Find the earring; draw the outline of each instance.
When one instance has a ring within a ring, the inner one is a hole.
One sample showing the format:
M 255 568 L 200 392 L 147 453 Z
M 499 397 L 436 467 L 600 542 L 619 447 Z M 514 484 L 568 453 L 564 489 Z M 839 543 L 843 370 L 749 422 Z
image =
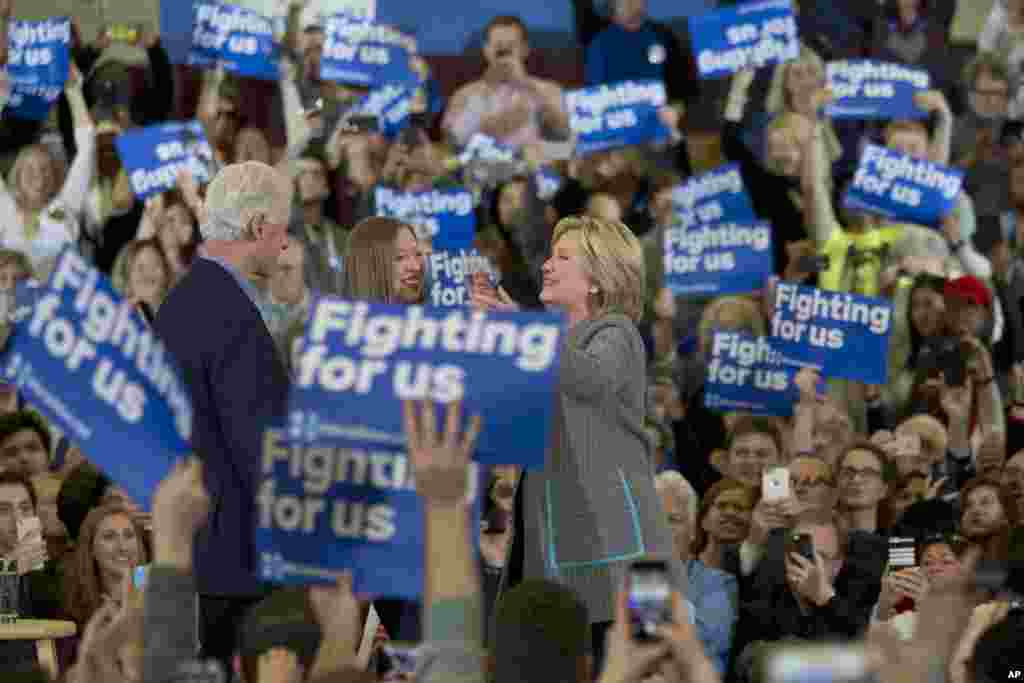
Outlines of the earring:
M 597 294 L 599 291 L 600 290 L 596 287 L 591 287 L 590 289 L 590 293 L 593 294 Z

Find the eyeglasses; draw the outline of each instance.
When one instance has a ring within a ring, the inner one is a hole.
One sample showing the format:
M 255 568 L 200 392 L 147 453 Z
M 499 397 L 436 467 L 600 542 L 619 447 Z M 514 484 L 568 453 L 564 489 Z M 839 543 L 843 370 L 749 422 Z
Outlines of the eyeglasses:
M 831 486 L 832 482 L 827 479 L 821 478 L 791 478 L 791 482 L 794 487 L 805 487 L 809 488 L 821 486 Z
M 864 468 L 866 469 L 844 468 L 839 471 L 839 478 L 844 481 L 853 481 L 857 476 L 862 476 L 867 479 L 880 479 L 882 474 L 879 470 Z

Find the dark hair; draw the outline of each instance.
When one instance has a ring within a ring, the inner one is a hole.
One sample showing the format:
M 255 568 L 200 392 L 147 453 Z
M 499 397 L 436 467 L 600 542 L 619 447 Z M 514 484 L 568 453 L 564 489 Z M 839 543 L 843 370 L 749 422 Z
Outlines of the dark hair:
M 307 598 L 305 587 L 286 587 L 274 591 L 251 608 L 242 623 L 238 633 L 238 648 L 244 680 L 248 683 L 259 683 L 258 659 L 271 649 L 280 647 L 293 652 L 307 672 L 311 669 L 322 640 L 322 631 Z
M 519 29 L 525 42 L 529 43 L 529 32 L 524 22 L 518 16 L 512 15 L 499 15 L 490 20 L 485 27 L 483 31 L 483 39 L 485 43 L 489 40 L 492 30 L 499 27 L 514 27 Z
M 780 455 L 784 454 L 783 437 L 781 431 L 775 421 L 769 418 L 756 416 L 741 416 L 735 423 L 729 433 L 727 441 L 727 448 L 731 450 L 733 444 L 737 439 L 750 434 L 762 434 L 771 438 L 775 445 Z
M 914 294 L 920 289 L 930 289 L 938 293 L 944 298 L 947 279 L 923 272 L 915 277 L 910 289 L 907 300 L 907 326 L 909 330 L 910 351 L 907 365 L 909 369 L 915 367 L 921 350 L 924 344 L 925 340 L 914 327 L 912 318 Z
M 34 411 L 23 409 L 0 417 L 0 445 L 13 434 L 25 430 L 32 430 L 38 434 L 48 457 L 51 452 L 52 438 L 47 424 L 44 418 Z
M 21 486 L 25 488 L 32 503 L 33 509 L 37 509 L 37 496 L 31 481 L 26 475 L 20 472 L 7 470 L 9 471 L 0 472 L 0 486 Z
M 590 632 L 587 608 L 575 592 L 569 588 L 551 581 L 531 579 L 524 581 L 502 595 L 495 607 L 492 683 L 543 683 L 549 681 L 577 681 L 580 659 L 587 654 Z
M 112 483 L 110 479 L 89 462 L 83 462 L 70 471 L 61 485 L 57 498 L 57 516 L 66 527 L 70 541 L 76 541 L 84 519 L 91 510 L 99 505 Z
M 1011 662 L 1018 661 L 1021 644 L 1024 640 L 1024 610 L 1019 608 L 1011 609 L 1004 619 L 988 628 L 976 642 L 970 661 L 970 666 L 973 679 L 977 683 L 991 683 L 1006 681 Z
M 724 478 L 709 487 L 702 497 L 697 517 L 692 550 L 695 556 L 703 551 L 709 540 L 708 535 L 703 528 L 704 521 L 720 496 L 731 490 L 739 490 L 749 493 L 755 507 L 760 497 L 758 491 L 734 479 Z

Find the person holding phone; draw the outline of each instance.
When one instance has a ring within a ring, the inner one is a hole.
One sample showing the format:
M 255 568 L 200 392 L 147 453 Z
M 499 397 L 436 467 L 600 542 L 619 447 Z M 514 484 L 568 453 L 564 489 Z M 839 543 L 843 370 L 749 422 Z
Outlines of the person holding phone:
M 523 475 L 517 494 L 517 516 L 510 559 L 502 583 L 510 587 L 529 577 L 554 577 L 578 592 L 590 613 L 595 653 L 602 653 L 605 633 L 614 616 L 612 598 L 631 561 L 650 555 L 673 557 L 670 566 L 673 586 L 685 586 L 684 568 L 673 550 L 673 541 L 654 488 L 653 444 L 644 427 L 646 404 L 646 352 L 636 324 L 643 311 L 644 277 L 642 247 L 628 226 L 585 217 L 565 218 L 555 226 L 551 256 L 543 267 L 542 304 L 565 315 L 554 436 L 544 470 Z M 478 308 L 514 311 L 517 307 L 504 291 L 476 280 L 470 295 Z

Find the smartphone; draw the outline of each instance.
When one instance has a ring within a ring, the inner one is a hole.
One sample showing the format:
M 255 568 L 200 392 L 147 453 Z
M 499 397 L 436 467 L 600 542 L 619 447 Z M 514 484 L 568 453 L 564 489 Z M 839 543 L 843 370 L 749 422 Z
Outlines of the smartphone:
M 771 467 L 764 470 L 762 476 L 762 498 L 767 502 L 773 502 L 785 499 L 790 496 L 790 474 L 787 467 Z
M 668 578 L 668 567 L 665 561 L 639 561 L 632 564 L 629 571 L 629 590 L 628 603 L 633 639 L 640 641 L 654 641 L 659 639 L 657 632 L 659 626 L 672 622 L 671 588 Z
M 136 590 L 144 590 L 146 585 L 148 575 L 149 565 L 142 565 L 134 568 L 133 573 L 133 585 Z
M 819 643 L 821 644 L 783 645 L 771 648 L 765 659 L 765 683 L 850 683 L 869 680 L 871 674 L 867 652 L 863 645 Z
M 376 132 L 379 130 L 379 121 L 378 117 L 369 115 L 352 115 L 346 119 L 346 123 L 349 129 L 359 133 Z
M 34 516 L 17 520 L 16 527 L 17 535 L 19 544 L 29 544 L 40 545 L 44 547 L 44 554 L 31 569 L 31 571 L 39 571 L 45 568 L 47 557 L 45 553 L 45 543 L 42 532 L 42 523 L 39 517 Z
M 786 541 L 786 554 L 795 553 L 812 562 L 815 561 L 814 549 L 812 536 L 807 533 L 799 533 L 793 532 L 788 534 Z
M 802 273 L 819 273 L 828 270 L 831 261 L 827 255 L 811 255 L 800 257 L 797 262 L 797 270 Z
M 889 540 L 888 553 L 888 568 L 891 572 L 909 568 L 918 566 L 917 553 L 917 544 L 915 538 L 897 537 L 891 537 Z
M 133 44 L 138 40 L 139 34 L 139 27 L 126 24 L 115 24 L 108 27 L 106 34 L 110 41 Z
M 946 385 L 952 387 L 959 387 L 964 385 L 967 377 L 967 362 L 963 355 L 958 350 L 953 352 L 947 352 L 944 356 L 942 362 L 943 373 Z

